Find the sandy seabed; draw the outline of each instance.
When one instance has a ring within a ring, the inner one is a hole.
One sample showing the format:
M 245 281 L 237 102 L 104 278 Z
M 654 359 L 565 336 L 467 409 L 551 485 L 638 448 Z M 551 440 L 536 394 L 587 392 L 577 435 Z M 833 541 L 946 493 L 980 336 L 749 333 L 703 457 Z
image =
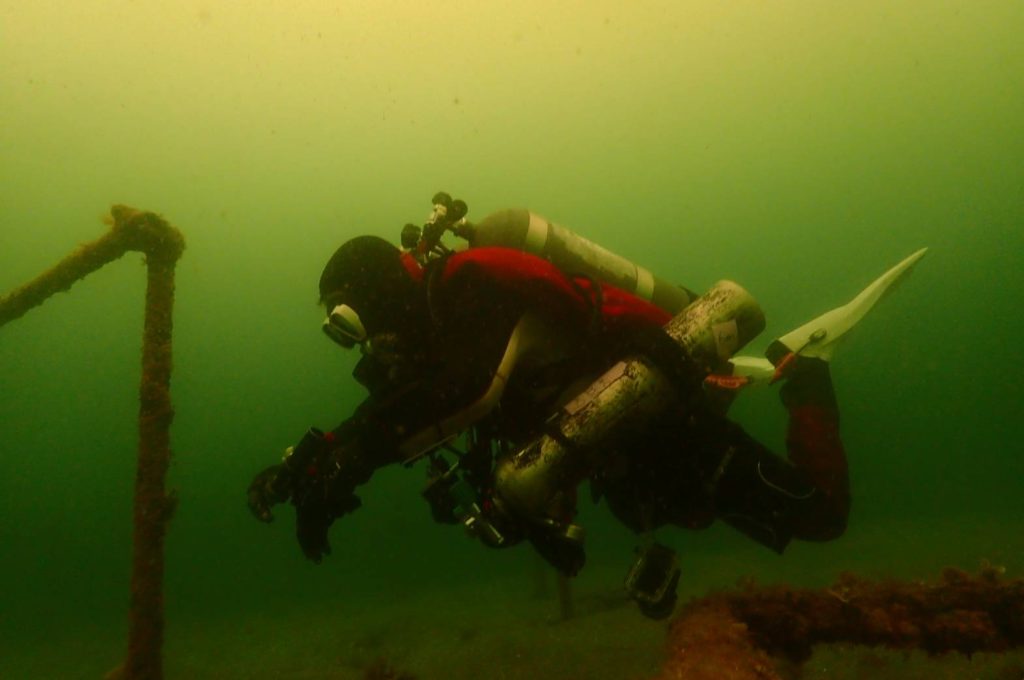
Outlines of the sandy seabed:
M 561 619 L 553 576 L 538 579 L 537 573 L 469 584 L 432 587 L 400 600 L 382 595 L 346 603 L 180 620 L 169 616 L 165 650 L 167 679 L 326 679 L 399 678 L 423 680 L 518 679 L 626 679 L 655 677 L 664 662 L 668 624 L 643 618 L 621 592 L 622 571 L 593 564 L 573 584 L 575 617 Z M 843 540 L 861 545 L 853 561 L 831 564 L 829 550 L 819 546 L 800 547 L 776 561 L 751 563 L 753 552 L 735 551 L 682 555 L 684 575 L 680 590 L 681 602 L 751 578 L 763 583 L 802 581 L 804 585 L 828 585 L 841 571 L 850 570 L 867 575 L 932 580 L 946 564 L 974 571 L 985 559 L 1006 566 L 1008 577 L 1024 577 L 1024 536 L 1011 525 L 983 527 L 969 520 L 948 526 L 906 524 L 853 533 Z M 907 653 L 843 645 L 818 646 L 810 660 L 799 669 L 778 665 L 783 676 L 801 680 L 836 679 L 928 679 L 1024 680 L 1024 650 L 993 654 L 927 656 L 920 652 Z M 99 678 L 117 663 L 124 646 L 124 624 L 87 622 L 60 628 L 60 635 L 0 646 L 0 678 Z M 906 545 L 915 536 L 923 548 Z M 893 564 L 891 555 L 909 555 Z M 956 540 L 935 541 L 944 534 Z

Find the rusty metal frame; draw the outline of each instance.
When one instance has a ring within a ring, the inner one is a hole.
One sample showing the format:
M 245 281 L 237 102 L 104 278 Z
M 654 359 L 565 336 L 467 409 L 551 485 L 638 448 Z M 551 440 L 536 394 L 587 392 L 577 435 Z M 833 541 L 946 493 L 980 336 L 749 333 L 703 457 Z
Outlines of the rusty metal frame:
M 121 205 L 111 207 L 108 232 L 97 240 L 81 245 L 53 267 L 26 284 L 0 298 L 0 327 L 40 305 L 54 293 L 66 291 L 77 281 L 130 251 L 144 252 L 147 269 L 139 421 L 139 444 L 133 508 L 133 561 L 129 615 L 129 638 L 125 662 L 111 673 L 111 677 L 153 680 L 162 678 L 164 540 L 167 526 L 176 504 L 176 497 L 165 489 L 165 481 L 170 459 L 170 427 L 173 417 L 170 395 L 170 379 L 172 364 L 172 318 L 175 282 L 175 266 L 184 249 L 184 239 L 181 233 L 158 215 Z

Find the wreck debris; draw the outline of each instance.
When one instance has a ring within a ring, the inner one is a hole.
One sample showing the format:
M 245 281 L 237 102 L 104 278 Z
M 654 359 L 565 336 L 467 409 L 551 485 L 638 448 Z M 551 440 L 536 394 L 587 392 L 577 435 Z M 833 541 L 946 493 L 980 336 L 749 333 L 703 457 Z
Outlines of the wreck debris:
M 814 644 L 848 643 L 902 650 L 918 649 L 934 654 L 954 651 L 969 655 L 978 652 L 1001 652 L 1024 645 L 1024 579 L 1005 579 L 1001 570 L 985 564 L 976 576 L 953 568 L 946 569 L 937 583 L 866 580 L 848 573 L 841 575 L 836 584 L 827 589 L 794 589 L 786 586 L 756 587 L 748 585 L 738 592 L 717 593 L 688 603 L 673 622 L 669 636 L 669 658 L 658 680 L 779 680 L 776 662 L 799 664 L 809 659 Z

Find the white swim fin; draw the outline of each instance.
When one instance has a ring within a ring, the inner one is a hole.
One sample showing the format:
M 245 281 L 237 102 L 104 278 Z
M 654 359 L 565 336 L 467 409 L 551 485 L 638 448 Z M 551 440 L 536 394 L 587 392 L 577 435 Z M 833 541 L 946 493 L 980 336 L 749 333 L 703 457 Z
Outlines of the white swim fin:
M 736 356 L 729 360 L 733 367 L 733 376 L 709 376 L 715 384 L 734 389 L 747 385 L 771 383 L 781 378 L 796 356 L 816 357 L 827 361 L 831 360 L 837 345 L 850 329 L 860 322 L 882 297 L 892 290 L 895 285 L 909 274 L 913 267 L 927 252 L 928 248 L 922 248 L 909 256 L 878 278 L 847 304 L 830 311 L 786 334 L 771 343 L 764 353 L 767 359 L 745 356 Z
M 766 350 L 765 355 L 777 368 L 790 354 L 831 360 L 838 343 L 895 285 L 909 274 L 913 267 L 927 252 L 927 248 L 922 248 L 909 256 L 878 278 L 847 304 L 832 310 L 822 315 L 775 340 Z

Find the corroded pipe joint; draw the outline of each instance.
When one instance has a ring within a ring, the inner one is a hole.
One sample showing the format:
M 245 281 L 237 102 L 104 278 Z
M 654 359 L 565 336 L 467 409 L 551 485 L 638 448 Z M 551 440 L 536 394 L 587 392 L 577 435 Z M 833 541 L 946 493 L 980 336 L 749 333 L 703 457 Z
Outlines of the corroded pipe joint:
M 139 210 L 123 205 L 115 205 L 110 209 L 113 220 L 113 232 L 124 244 L 126 250 L 140 251 L 147 255 L 147 260 L 154 259 L 165 263 L 178 261 L 184 249 L 184 239 L 181 233 L 157 214 Z

